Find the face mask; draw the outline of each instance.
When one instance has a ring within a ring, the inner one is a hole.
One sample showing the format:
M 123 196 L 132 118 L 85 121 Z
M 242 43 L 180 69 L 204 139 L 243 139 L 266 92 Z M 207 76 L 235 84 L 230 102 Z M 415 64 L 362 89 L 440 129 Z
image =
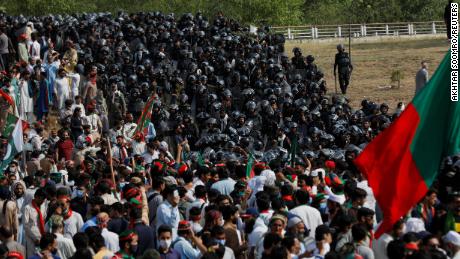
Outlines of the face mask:
M 139 245 L 131 245 L 131 249 L 130 247 L 132 254 L 133 252 L 133 254 L 137 252 L 138 246 Z
M 330 244 L 324 241 L 323 240 L 323 245 L 325 253 L 323 254 L 327 254 L 330 250 Z
M 13 173 L 17 171 L 16 170 L 15 168 L 11 168 L 10 166 L 9 171 Z
M 159 242 L 159 246 L 164 249 L 168 249 L 170 246 L 172 242 L 172 240 L 170 239 L 168 240 L 160 240 Z
M 222 239 L 216 239 L 215 241 L 220 244 L 224 246 L 225 246 L 226 240 L 225 239 L 221 240 Z
M 320 203 L 319 212 L 320 210 L 321 214 L 325 214 L 327 209 L 327 203 Z
M 120 182 L 119 185 L 120 190 L 123 189 L 123 188 L 126 184 L 126 182 Z
M 82 190 L 77 189 L 76 192 L 76 197 L 80 197 L 79 198 L 83 197 L 84 193 Z

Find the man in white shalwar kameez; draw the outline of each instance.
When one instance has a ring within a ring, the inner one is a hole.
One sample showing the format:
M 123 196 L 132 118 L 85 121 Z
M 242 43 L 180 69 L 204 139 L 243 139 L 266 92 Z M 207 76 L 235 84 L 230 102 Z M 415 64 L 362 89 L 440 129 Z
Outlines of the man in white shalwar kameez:
M 24 220 L 24 224 L 26 243 L 26 253 L 28 258 L 35 254 L 36 250 L 38 247 L 40 240 L 42 236 L 45 232 L 44 221 L 46 218 L 46 209 L 45 204 L 46 194 L 42 189 L 38 189 L 34 194 L 34 198 L 31 203 L 26 205 L 24 209 L 24 214 L 23 216 Z
M 65 100 L 70 99 L 71 99 L 71 95 L 69 81 L 67 77 L 66 76 L 66 71 L 63 69 L 59 69 L 58 74 L 58 76 L 55 81 L 54 88 L 54 93 L 56 94 L 58 101 L 58 109 L 62 111 L 65 107 Z
M 20 96 L 21 106 L 19 110 L 20 110 L 20 115 L 21 119 L 31 122 L 33 118 L 33 111 L 34 106 L 33 99 L 33 94 L 31 91 L 30 73 L 26 70 L 25 70 L 22 77 L 19 81 Z

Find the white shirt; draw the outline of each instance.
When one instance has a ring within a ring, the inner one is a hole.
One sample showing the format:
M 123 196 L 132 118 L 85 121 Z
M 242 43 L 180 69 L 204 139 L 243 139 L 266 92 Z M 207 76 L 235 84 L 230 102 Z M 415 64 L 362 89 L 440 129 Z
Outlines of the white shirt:
M 31 46 L 31 58 L 40 59 L 40 53 L 41 45 L 37 42 L 39 41 L 34 41 Z
M 234 186 L 236 183 L 233 179 L 229 178 L 226 179 L 222 180 L 221 180 L 213 184 L 212 183 L 211 189 L 219 190 L 220 194 L 226 195 L 230 195 L 230 193 L 234 190 Z
M 76 251 L 76 249 L 73 243 L 72 239 L 67 238 L 63 236 L 63 235 L 59 233 L 55 233 L 58 246 L 58 248 L 57 255 L 62 259 L 67 259 L 73 256 Z
M 64 78 L 57 77 L 55 81 L 54 82 L 54 91 L 58 97 L 59 101 L 59 109 L 62 110 L 64 109 L 65 100 L 70 98 L 70 88 L 69 81 L 67 77 L 62 77 Z
M 387 252 L 387 247 L 389 243 L 393 240 L 393 237 L 390 235 L 386 233 L 384 233 L 380 238 L 375 240 L 373 243 L 372 248 L 374 252 L 375 257 L 380 259 L 388 259 Z
M 132 141 L 131 144 L 133 150 L 133 154 L 136 155 L 141 155 L 145 153 L 146 149 L 146 144 L 147 143 L 143 142 Z
M 68 219 L 64 220 L 64 236 L 68 238 L 73 238 L 74 235 L 79 232 L 79 231 L 82 227 L 84 223 L 82 217 L 78 212 L 72 211 L 72 217 L 71 215 Z
M 142 155 L 143 159 L 144 157 L 144 161 L 147 165 L 148 164 L 152 163 L 152 161 L 158 159 L 159 157 L 159 151 L 155 150 L 153 154 L 151 154 L 151 153 L 147 151 L 143 154 Z
M 107 230 L 107 228 L 103 228 L 101 234 L 103 237 L 105 241 L 105 244 L 106 248 L 112 252 L 116 253 L 117 252 L 120 250 L 119 243 L 119 238 L 117 234 L 113 232 Z
M 323 223 L 320 212 L 317 209 L 307 205 L 301 205 L 296 207 L 290 211 L 291 213 L 300 217 L 305 225 L 310 231 L 309 236 L 314 238 L 315 236 L 315 231 L 318 226 L 323 224 Z
M 106 194 L 108 193 L 101 195 L 100 197 L 104 200 L 104 204 L 109 205 L 111 205 L 119 201 L 111 194 Z
M 268 230 L 268 228 L 265 224 L 261 218 L 257 218 L 254 225 L 253 231 L 249 234 L 248 239 L 248 246 L 251 247 L 256 247 L 259 241 Z

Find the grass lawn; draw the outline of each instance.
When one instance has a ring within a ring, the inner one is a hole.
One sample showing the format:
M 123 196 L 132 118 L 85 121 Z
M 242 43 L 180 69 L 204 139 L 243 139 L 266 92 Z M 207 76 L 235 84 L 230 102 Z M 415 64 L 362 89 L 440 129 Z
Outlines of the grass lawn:
M 379 103 L 386 102 L 390 105 L 390 109 L 394 109 L 397 103 L 401 101 L 407 103 L 411 101 L 415 90 L 415 75 L 419 68 L 421 60 L 427 60 L 429 65 L 428 69 L 430 77 L 433 74 L 449 47 L 449 42 L 443 38 L 421 39 L 410 39 L 404 38 L 396 39 L 392 39 L 370 42 L 354 43 L 352 38 L 352 61 L 354 69 L 347 95 L 354 107 L 358 108 L 361 100 L 365 98 Z M 328 87 L 330 93 L 334 93 L 335 89 L 333 71 L 333 67 L 336 50 L 336 45 L 341 41 L 337 39 L 337 42 L 331 41 L 323 42 L 305 41 L 301 43 L 292 41 L 286 43 L 286 50 L 292 57 L 292 48 L 297 47 L 301 48 L 304 56 L 311 54 L 315 57 L 315 61 L 325 74 Z M 403 75 L 400 88 L 389 88 L 391 75 L 394 70 L 400 70 Z M 342 40 L 348 52 L 348 39 Z

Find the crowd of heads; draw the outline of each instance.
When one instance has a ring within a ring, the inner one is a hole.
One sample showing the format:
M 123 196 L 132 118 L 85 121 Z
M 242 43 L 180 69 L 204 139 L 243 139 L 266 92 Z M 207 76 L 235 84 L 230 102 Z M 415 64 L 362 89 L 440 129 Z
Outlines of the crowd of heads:
M 31 17 L 0 15 L 0 41 L 6 37 L 7 46 L 0 46 L 3 122 L 9 113 L 18 115 L 24 122 L 24 149 L 2 169 L 0 200 L 4 201 L 3 216 L 7 215 L 6 203 L 14 201 L 21 215 L 27 206 L 43 210 L 44 233 L 35 241 L 26 230 L 21 236 L 20 227 L 28 227 L 22 214 L 17 222 L 1 222 L 0 238 L 4 244 L 10 237 L 26 246 L 28 256 L 39 250 L 43 256 L 52 257 L 56 255 L 58 235 L 62 234 L 72 242 L 72 252 L 59 249 L 59 257 L 88 258 L 110 250 L 121 258 L 132 256 L 154 259 L 158 252 L 184 256 L 187 252 L 207 258 L 227 258 L 230 249 L 236 258 L 307 258 L 315 256 L 330 258 L 354 258 L 372 253 L 393 258 L 439 258 L 456 253 L 460 248 L 459 155 L 446 158 L 433 188 L 408 217 L 395 224 L 390 240 L 373 239 L 373 230 L 382 219 L 371 190 L 353 161 L 370 141 L 393 122 L 405 108 L 402 102 L 391 110 L 388 104 L 362 100 L 360 107 L 351 107 L 349 98 L 330 89 L 313 56 L 295 47 L 290 58 L 284 48 L 285 38 L 264 26 L 253 32 L 249 27 L 220 14 L 209 20 L 200 13 L 179 15 L 150 12 L 131 14 L 121 12 Z M 0 153 L 8 154 L 8 136 L 3 136 Z M 378 244 L 387 240 L 383 250 L 376 251 Z M 115 244 L 107 231 L 118 236 Z M 345 47 L 340 44 L 337 49 L 344 52 Z M 68 220 L 80 214 L 80 219 Z

